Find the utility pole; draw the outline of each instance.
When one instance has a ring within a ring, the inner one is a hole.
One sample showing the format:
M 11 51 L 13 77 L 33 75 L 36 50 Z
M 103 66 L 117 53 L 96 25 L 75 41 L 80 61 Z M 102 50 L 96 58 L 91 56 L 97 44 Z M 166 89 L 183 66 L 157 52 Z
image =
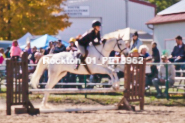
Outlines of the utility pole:
M 126 26 L 128 29 L 129 25 L 129 15 L 128 12 L 129 14 L 128 7 L 128 1 L 130 0 L 125 0 L 125 9 L 126 21 Z

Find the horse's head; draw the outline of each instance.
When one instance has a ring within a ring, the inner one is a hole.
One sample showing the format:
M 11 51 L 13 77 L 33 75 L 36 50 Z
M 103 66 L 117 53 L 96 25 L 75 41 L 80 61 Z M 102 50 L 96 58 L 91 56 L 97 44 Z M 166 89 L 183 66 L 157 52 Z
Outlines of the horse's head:
M 123 37 L 120 37 L 120 34 L 116 39 L 115 37 L 113 38 L 105 39 L 108 41 L 106 41 L 108 45 L 107 49 L 108 48 L 111 50 L 113 50 L 117 52 L 123 53 L 125 55 L 127 52 L 127 48 L 125 44 L 125 40 L 124 42 Z

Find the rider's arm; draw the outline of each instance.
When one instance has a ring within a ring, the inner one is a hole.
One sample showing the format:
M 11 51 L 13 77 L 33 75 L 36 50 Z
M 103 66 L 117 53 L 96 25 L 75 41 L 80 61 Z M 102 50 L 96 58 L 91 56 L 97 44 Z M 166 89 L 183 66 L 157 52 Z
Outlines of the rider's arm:
M 101 43 L 100 44 L 101 40 L 100 33 L 99 31 L 95 39 L 97 38 L 98 40 L 98 42 L 95 42 L 93 39 L 92 41 L 93 45 L 100 45 Z

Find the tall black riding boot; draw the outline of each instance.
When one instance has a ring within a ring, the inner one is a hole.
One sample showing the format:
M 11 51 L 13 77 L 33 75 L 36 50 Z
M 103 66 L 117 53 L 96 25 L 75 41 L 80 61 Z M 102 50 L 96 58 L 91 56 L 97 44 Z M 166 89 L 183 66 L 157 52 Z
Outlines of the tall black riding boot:
M 80 63 L 79 60 L 74 69 L 77 70 L 78 70 L 78 69 L 80 65 Z M 82 54 L 78 54 L 80 55 L 77 55 L 77 58 L 81 60 L 82 60 L 83 57 Z

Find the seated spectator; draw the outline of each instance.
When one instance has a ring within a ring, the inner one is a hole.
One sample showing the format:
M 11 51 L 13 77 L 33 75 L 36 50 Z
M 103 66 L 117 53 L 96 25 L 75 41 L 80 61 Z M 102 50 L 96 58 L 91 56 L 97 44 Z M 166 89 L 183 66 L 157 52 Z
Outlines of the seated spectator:
M 7 47 L 7 50 L 5 52 L 6 58 L 10 58 L 10 47 Z
M 177 44 L 174 48 L 172 52 L 170 58 L 169 56 L 169 61 L 172 62 L 184 62 L 185 60 L 185 46 L 183 42 L 182 41 L 182 37 L 181 36 L 177 36 L 176 38 L 176 42 Z M 175 65 L 175 69 L 178 70 L 180 70 L 181 65 Z M 180 73 L 178 72 L 177 71 L 176 76 L 180 76 Z
M 164 65 L 160 65 L 159 74 L 158 73 L 158 78 L 153 79 L 152 82 L 155 87 L 157 91 L 157 97 L 161 97 L 162 96 L 162 92 L 159 88 L 159 85 L 165 85 L 166 81 L 167 83 L 166 78 L 166 66 Z M 168 78 L 169 86 L 173 86 L 173 85 L 175 81 L 175 69 L 173 65 L 171 64 L 169 64 L 168 67 Z M 167 57 L 168 56 L 163 55 L 161 58 L 163 63 L 170 63 Z M 167 89 L 166 87 L 164 94 L 165 97 L 166 95 Z
M 159 51 L 157 47 L 157 43 L 156 42 L 152 42 L 152 54 L 153 62 L 155 63 L 159 63 L 160 61 L 160 55 Z
M 59 53 L 65 51 L 66 51 L 66 47 L 63 45 L 61 40 L 59 40 L 58 39 L 57 44 L 56 46 L 52 48 L 52 53 Z
M 139 53 L 141 57 L 145 58 L 147 61 L 151 61 L 152 59 L 149 53 L 147 52 L 149 51 L 147 46 L 145 45 L 141 45 L 139 49 Z
M 10 54 L 11 58 L 18 61 L 21 53 L 22 51 L 18 45 L 18 44 L 17 40 L 14 40 L 12 44 L 12 46 L 10 50 Z
M 150 68 L 150 73 L 146 73 L 145 80 L 145 90 L 146 90 L 150 88 L 149 86 L 153 85 L 152 81 L 154 78 L 158 78 L 158 70 L 156 65 L 151 65 Z
M 77 51 L 77 48 L 75 44 L 76 39 L 72 37 L 72 39 L 71 37 L 69 41 L 70 45 L 71 46 L 69 46 L 65 49 L 68 51 L 73 51 L 71 52 Z

